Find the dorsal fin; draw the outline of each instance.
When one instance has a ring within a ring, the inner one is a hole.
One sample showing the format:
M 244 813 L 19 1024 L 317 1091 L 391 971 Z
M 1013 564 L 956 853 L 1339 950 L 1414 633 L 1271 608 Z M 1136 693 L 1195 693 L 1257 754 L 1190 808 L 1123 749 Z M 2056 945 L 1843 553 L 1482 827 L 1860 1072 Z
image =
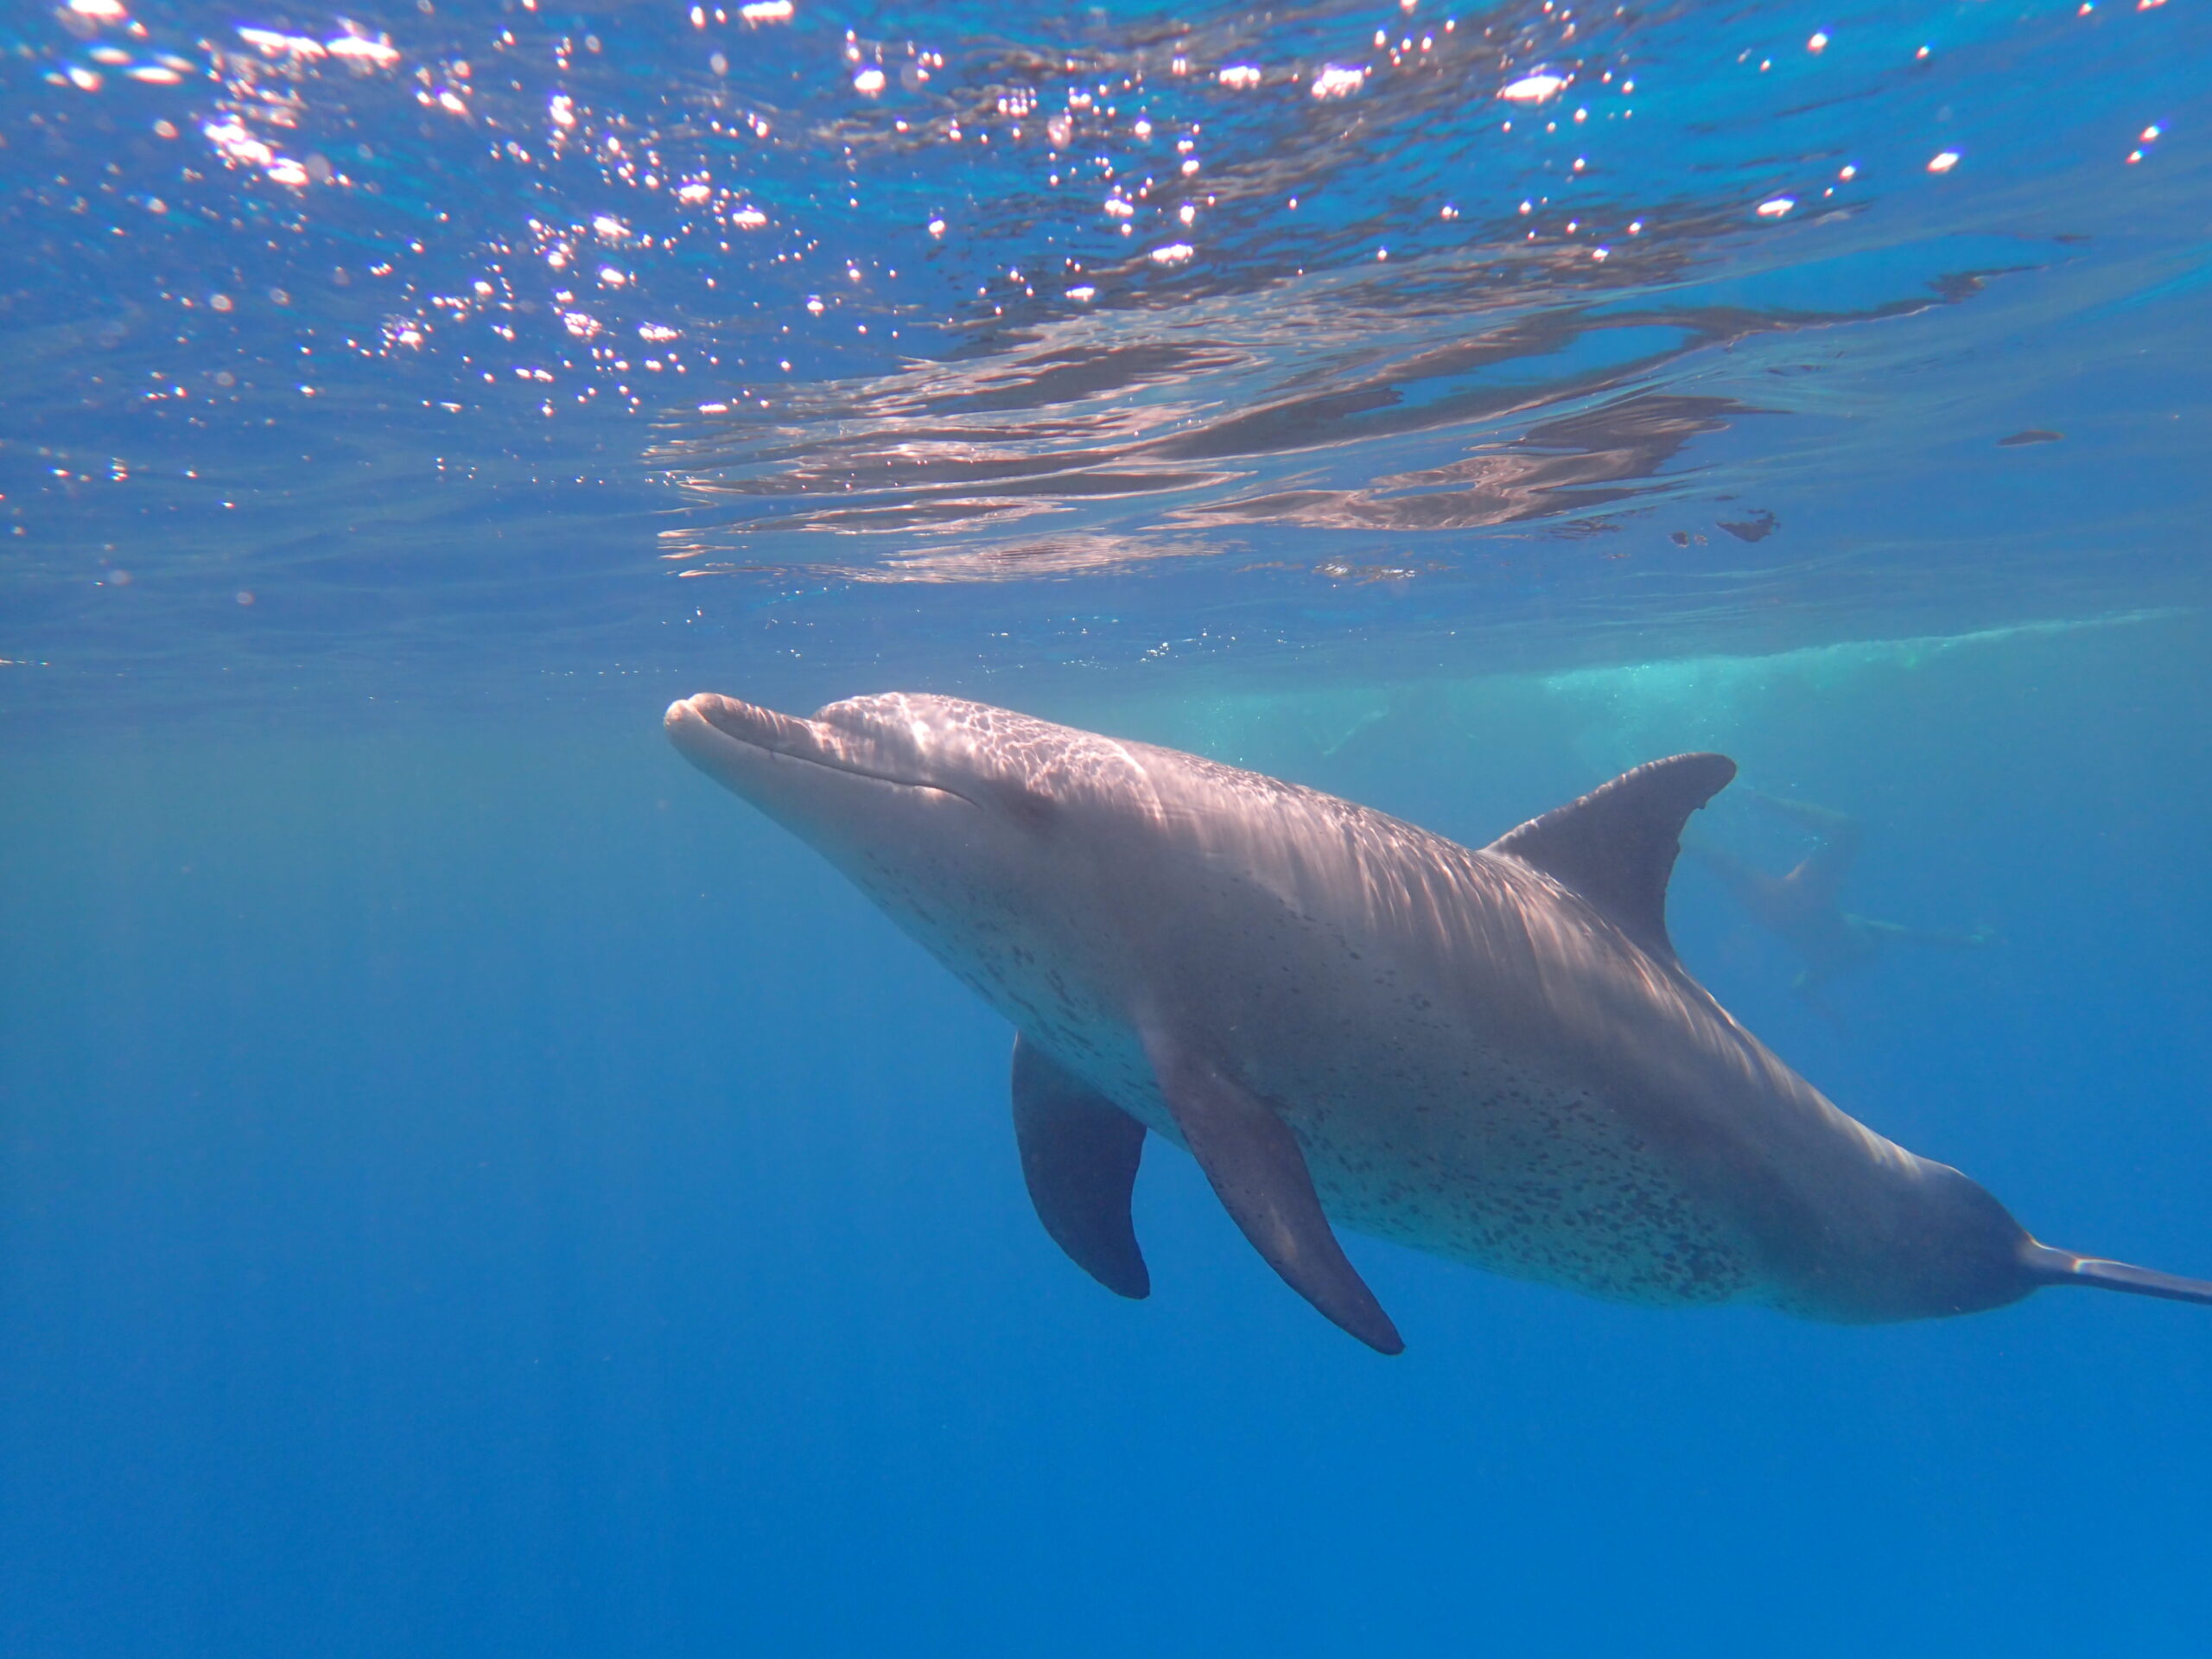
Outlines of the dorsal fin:
M 1681 754 L 1640 766 L 1575 801 L 1523 823 L 1491 845 L 1487 851 L 1510 856 L 1550 875 L 1586 898 L 1646 950 L 1670 962 L 1675 955 L 1665 925 L 1665 893 L 1688 818 L 1734 778 L 1734 762 L 1718 753 Z

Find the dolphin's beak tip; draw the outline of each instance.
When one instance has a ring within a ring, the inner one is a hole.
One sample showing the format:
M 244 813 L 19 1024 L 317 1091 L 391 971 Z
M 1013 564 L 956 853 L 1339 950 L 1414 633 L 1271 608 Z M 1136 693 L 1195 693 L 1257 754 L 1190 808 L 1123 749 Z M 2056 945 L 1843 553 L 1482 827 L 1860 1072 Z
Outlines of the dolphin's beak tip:
M 687 753 L 700 747 L 711 752 L 731 741 L 753 749 L 779 750 L 804 737 L 808 724 L 715 692 L 700 692 L 670 704 L 664 719 L 664 733 Z
M 695 696 L 675 701 L 670 704 L 664 716 L 664 731 L 668 739 L 686 753 L 694 753 L 713 728 L 699 706 L 702 699 Z

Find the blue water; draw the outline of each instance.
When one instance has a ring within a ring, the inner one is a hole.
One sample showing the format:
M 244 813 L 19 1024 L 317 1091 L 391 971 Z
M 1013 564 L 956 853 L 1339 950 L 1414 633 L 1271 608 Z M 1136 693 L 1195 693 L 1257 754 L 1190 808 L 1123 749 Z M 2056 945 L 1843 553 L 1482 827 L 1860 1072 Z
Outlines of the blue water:
M 1897 949 L 1806 1000 L 1796 959 L 1686 860 L 1670 913 L 1684 959 L 1753 1031 L 1872 1128 L 1978 1177 L 2054 1243 L 2212 1275 L 2211 642 L 2203 613 L 2212 409 L 2212 24 L 2202 2 L 1649 9 L 830 7 L 391 5 L 350 10 L 79 0 L 0 18 L 0 1654 L 48 1656 L 950 1654 L 2202 1654 L 2212 1465 L 2212 1313 L 2070 1291 L 1964 1319 L 1865 1329 L 1619 1307 L 1350 1239 L 1410 1348 L 1384 1361 L 1321 1322 L 1246 1247 L 1186 1157 L 1155 1148 L 1137 1192 L 1154 1297 L 1122 1303 L 1062 1259 L 1028 1209 L 1006 1118 L 1007 1029 L 805 848 L 683 766 L 657 730 L 670 697 L 712 689 L 789 709 L 892 687 L 972 696 L 1328 788 L 1474 843 L 1656 754 L 1719 747 L 1758 791 L 1849 811 L 1866 827 L 1851 907 L 1985 947 Z M 1738 790 L 1700 818 L 1704 841 L 1779 872 L 1811 842 Z

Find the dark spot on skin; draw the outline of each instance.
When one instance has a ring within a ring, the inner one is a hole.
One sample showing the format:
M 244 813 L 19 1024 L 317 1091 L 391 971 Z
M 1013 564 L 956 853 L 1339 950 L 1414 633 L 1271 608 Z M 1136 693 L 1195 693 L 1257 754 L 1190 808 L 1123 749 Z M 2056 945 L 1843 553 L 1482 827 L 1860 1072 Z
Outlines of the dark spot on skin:
M 1051 798 L 1017 781 L 998 781 L 988 785 L 987 800 L 1020 825 L 1035 833 L 1045 833 L 1057 825 L 1060 816 L 1060 806 Z

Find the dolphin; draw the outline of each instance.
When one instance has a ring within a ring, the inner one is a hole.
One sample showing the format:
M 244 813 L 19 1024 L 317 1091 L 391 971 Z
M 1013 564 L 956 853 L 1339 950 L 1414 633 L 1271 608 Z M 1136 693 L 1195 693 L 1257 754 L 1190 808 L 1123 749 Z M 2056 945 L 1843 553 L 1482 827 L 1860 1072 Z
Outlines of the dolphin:
M 1723 755 L 1685 753 L 1644 765 L 1475 850 L 1348 801 L 1195 755 L 1100 735 L 976 702 L 897 692 L 835 702 L 803 720 L 709 693 L 674 702 L 664 720 L 674 745 L 702 771 L 802 837 L 1018 1029 L 1011 1068 L 1014 1129 L 1027 1191 L 1047 1232 L 1080 1268 L 1126 1298 L 1149 1294 L 1129 1202 L 1147 1131 L 1187 1149 L 1245 1236 L 1287 1283 L 1343 1329 L 1384 1354 L 1402 1351 L 1400 1333 L 1338 1245 L 1333 1224 L 1499 1273 L 1626 1302 L 1681 1307 L 1746 1303 L 1835 1323 L 1900 1320 L 1990 1310 L 2049 1285 L 2079 1285 L 2212 1304 L 2212 1285 L 2042 1245 L 1967 1176 L 1901 1148 L 1840 1111 L 1732 1019 L 1679 962 L 1665 927 L 1665 893 L 1686 822 L 1735 775 Z

